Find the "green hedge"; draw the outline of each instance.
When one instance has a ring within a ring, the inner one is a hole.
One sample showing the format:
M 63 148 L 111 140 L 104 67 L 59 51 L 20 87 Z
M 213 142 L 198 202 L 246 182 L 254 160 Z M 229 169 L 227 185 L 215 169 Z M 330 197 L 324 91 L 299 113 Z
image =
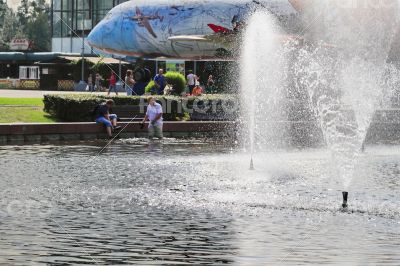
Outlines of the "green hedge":
M 146 103 L 147 96 L 117 96 L 109 97 L 101 95 L 85 94 L 57 94 L 53 95 L 44 95 L 44 110 L 55 118 L 60 121 L 73 122 L 77 122 L 92 121 L 92 111 L 94 110 L 95 106 L 103 102 L 107 99 L 113 99 L 116 106 L 127 105 L 131 105 L 138 106 L 142 103 Z M 228 106 L 237 104 L 237 97 L 234 95 L 204 95 L 206 96 L 194 97 L 164 96 L 155 96 L 156 100 L 163 105 L 167 102 L 168 110 L 163 116 L 165 120 L 170 121 L 180 120 L 186 116 L 187 118 L 188 112 L 183 108 L 178 108 L 181 106 L 185 106 L 189 108 L 193 108 L 193 105 L 200 106 L 208 104 L 218 108 L 211 108 L 210 106 L 208 113 L 212 112 L 213 109 L 218 109 L 218 112 L 221 112 L 219 107 L 223 105 Z
M 181 73 L 177 72 L 167 72 L 165 75 L 166 83 L 172 86 L 173 90 L 173 94 L 178 96 L 182 94 L 182 92 L 184 92 L 186 88 L 186 82 L 185 78 Z M 147 93 L 154 93 L 156 90 L 154 85 L 155 85 L 154 81 L 152 81 L 146 86 L 145 91 Z
M 180 95 L 185 91 L 186 85 L 186 80 L 184 76 L 181 73 L 177 72 L 167 72 L 165 75 L 165 76 L 167 83 L 171 85 L 173 89 L 173 94 L 176 95 Z
M 147 85 L 145 88 L 145 92 L 148 93 L 154 93 L 155 89 L 155 84 L 154 80 L 151 80 Z
M 75 95 L 72 94 L 68 95 L 44 95 L 44 111 L 50 114 L 55 118 L 61 121 L 74 122 L 91 121 L 91 113 L 96 105 L 104 101 L 104 98 L 88 95 Z

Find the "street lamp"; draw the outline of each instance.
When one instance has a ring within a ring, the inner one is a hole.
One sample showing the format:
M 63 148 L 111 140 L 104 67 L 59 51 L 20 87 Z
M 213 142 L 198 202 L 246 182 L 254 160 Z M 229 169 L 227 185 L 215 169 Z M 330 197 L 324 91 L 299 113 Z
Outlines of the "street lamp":
M 79 83 L 75 86 L 75 91 L 85 91 L 87 87 L 87 83 L 85 82 L 84 71 L 84 61 L 85 43 L 85 34 L 84 30 L 85 26 L 84 24 L 85 20 L 85 11 L 76 13 L 83 13 L 82 18 L 82 55 L 82 59 L 81 66 L 82 64 L 81 73 L 81 79 Z

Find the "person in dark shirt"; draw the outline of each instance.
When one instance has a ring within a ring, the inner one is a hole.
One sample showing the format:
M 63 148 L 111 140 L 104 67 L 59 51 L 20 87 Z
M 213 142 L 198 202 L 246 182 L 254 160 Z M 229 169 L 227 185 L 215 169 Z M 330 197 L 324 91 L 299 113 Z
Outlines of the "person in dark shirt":
M 95 122 L 101 124 L 105 125 L 107 133 L 110 138 L 112 138 L 112 132 L 121 128 L 122 127 L 117 126 L 117 115 L 115 114 L 109 114 L 110 110 L 114 105 L 114 101 L 110 99 L 105 102 L 105 103 L 101 104 L 97 107 L 96 108 L 96 117 Z
M 88 79 L 88 88 L 89 92 L 93 92 L 94 90 L 93 79 L 92 74 L 89 74 Z
M 158 95 L 162 95 L 164 93 L 164 89 L 166 85 L 166 80 L 163 71 L 163 69 L 159 69 L 159 73 L 154 77 L 155 86 L 157 89 L 157 93 Z

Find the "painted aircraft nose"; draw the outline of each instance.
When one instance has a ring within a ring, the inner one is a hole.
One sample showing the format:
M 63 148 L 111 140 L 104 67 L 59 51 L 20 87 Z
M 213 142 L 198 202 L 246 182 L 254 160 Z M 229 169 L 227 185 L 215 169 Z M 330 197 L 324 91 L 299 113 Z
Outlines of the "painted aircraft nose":
M 121 18 L 118 16 L 114 16 L 114 17 L 101 21 L 90 33 L 87 39 L 89 45 L 96 49 L 100 50 L 107 53 L 119 51 L 121 47 L 121 40 L 125 37 L 121 33 Z
M 96 27 L 92 29 L 92 30 L 87 37 L 87 41 L 90 46 L 100 49 L 103 48 L 103 30 L 101 25 L 97 25 Z

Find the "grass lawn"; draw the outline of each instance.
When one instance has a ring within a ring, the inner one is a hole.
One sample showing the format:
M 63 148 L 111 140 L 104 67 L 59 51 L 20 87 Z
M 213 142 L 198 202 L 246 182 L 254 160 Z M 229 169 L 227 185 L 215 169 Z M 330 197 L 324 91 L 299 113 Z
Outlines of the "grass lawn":
M 43 111 L 43 103 L 42 99 L 38 98 L 0 98 L 0 123 L 52 123 L 56 121 Z
M 38 106 L 43 107 L 43 99 L 41 98 L 0 98 L 0 106 L 3 105 L 21 105 Z

